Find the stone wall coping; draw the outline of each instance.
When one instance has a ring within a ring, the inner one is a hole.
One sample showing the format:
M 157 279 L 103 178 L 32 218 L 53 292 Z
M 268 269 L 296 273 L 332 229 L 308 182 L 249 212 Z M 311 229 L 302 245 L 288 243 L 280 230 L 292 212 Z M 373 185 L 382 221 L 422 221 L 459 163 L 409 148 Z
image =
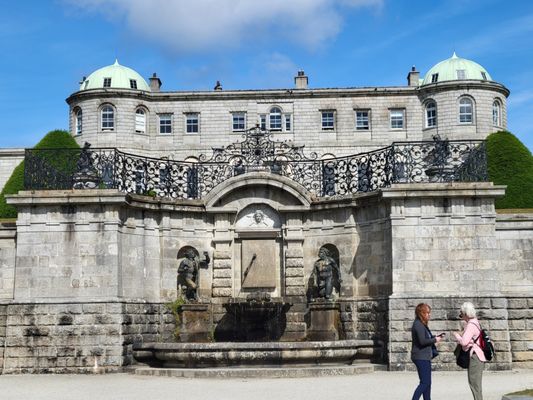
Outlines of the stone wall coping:
M 382 197 L 387 199 L 425 197 L 487 197 L 492 198 L 504 196 L 505 192 L 506 186 L 502 185 L 495 185 L 491 182 L 453 182 L 449 183 L 430 183 L 398 184 L 394 184 L 389 188 L 385 188 L 381 189 Z
M 496 230 L 528 230 L 533 231 L 533 212 L 529 213 L 496 214 Z
M 117 203 L 126 203 L 126 194 L 113 189 L 94 189 L 90 190 L 78 189 L 70 190 L 47 190 L 21 191 L 14 195 L 6 195 L 6 200 L 9 205 L 49 205 L 72 204 L 99 204 L 104 203 L 108 204 Z
M 23 148 L 4 148 L 0 149 L 0 157 L 7 157 L 11 156 L 16 157 L 23 157 L 25 154 L 25 149 Z

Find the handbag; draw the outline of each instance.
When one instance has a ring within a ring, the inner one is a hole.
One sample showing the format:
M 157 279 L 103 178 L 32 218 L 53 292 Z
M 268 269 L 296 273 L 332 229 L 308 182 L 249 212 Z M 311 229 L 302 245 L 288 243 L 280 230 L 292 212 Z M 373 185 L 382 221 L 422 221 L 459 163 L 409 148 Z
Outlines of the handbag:
M 454 351 L 454 353 L 456 357 L 456 364 L 462 368 L 466 369 L 469 367 L 470 357 L 469 351 L 465 351 L 459 343 Z
M 432 359 L 438 356 L 439 354 L 439 353 L 435 345 L 436 344 L 432 344 L 431 348 L 432 352 Z

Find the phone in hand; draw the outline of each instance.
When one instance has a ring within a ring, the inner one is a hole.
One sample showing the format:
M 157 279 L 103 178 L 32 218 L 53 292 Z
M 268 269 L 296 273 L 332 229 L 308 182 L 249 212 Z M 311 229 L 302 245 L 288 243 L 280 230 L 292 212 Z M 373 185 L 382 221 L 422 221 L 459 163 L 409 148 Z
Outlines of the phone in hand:
M 440 333 L 436 336 L 442 337 L 441 338 L 445 336 L 447 334 L 444 332 Z

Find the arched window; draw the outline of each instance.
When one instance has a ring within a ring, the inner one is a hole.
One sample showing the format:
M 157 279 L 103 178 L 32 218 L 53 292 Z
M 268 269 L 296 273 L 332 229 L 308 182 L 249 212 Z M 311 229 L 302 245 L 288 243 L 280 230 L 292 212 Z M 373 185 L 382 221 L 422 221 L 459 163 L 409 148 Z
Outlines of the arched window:
M 493 103 L 492 108 L 492 113 L 493 125 L 496 126 L 501 126 L 501 105 L 499 101 L 497 100 L 496 99 Z
M 101 109 L 101 129 L 104 130 L 114 130 L 114 108 L 110 105 L 104 105 Z
M 145 133 L 146 131 L 146 111 L 141 107 L 140 107 L 136 109 L 135 114 L 135 132 L 140 133 Z
M 75 129 L 76 135 L 78 135 L 82 134 L 83 123 L 82 119 L 83 113 L 82 115 L 82 110 L 79 108 L 75 110 Z
M 471 99 L 467 97 L 464 97 L 460 99 L 459 106 L 459 122 L 461 123 L 468 124 L 473 122 L 473 103 Z
M 269 118 L 269 126 L 270 130 L 281 131 L 282 129 L 282 114 L 281 109 L 277 107 L 273 107 L 270 111 Z
M 437 110 L 435 101 L 431 101 L 426 104 L 426 128 L 430 128 L 438 126 L 437 125 Z

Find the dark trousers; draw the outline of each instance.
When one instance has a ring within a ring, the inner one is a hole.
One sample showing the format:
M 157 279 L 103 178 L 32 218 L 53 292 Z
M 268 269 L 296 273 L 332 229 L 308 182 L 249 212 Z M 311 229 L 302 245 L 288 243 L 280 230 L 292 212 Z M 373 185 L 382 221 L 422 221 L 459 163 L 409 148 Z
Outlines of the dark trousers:
M 419 400 L 422 395 L 424 400 L 431 400 L 431 360 L 413 360 L 417 370 L 420 382 L 415 391 L 412 397 L 412 400 Z

